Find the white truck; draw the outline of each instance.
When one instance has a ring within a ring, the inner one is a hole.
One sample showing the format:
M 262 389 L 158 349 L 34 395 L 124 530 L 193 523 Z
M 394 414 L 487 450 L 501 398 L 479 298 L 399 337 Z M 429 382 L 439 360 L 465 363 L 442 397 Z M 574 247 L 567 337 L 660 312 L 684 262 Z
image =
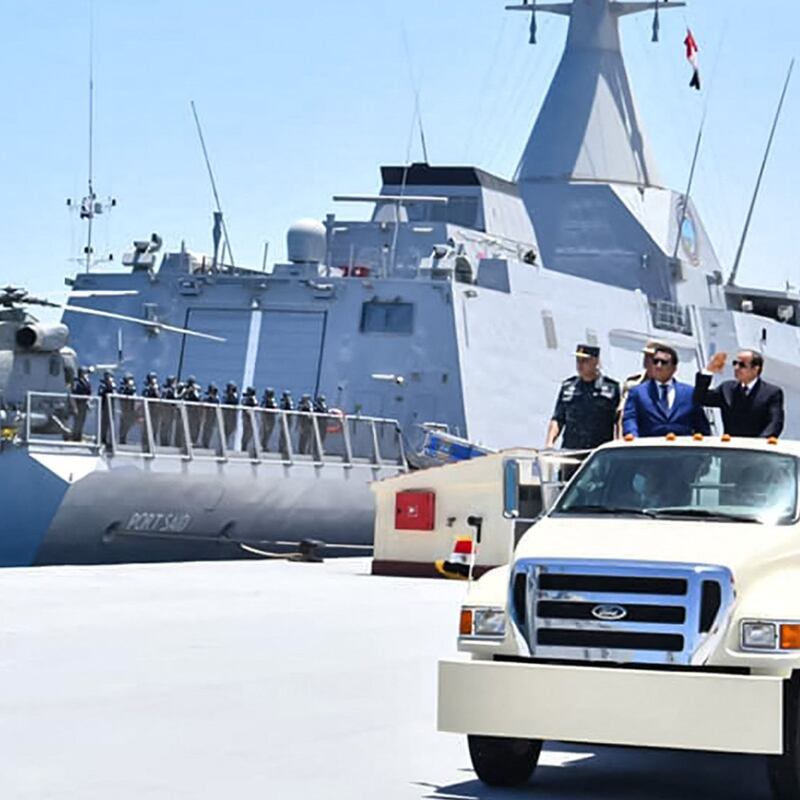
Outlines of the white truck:
M 461 611 L 459 649 L 470 658 L 439 663 L 438 726 L 443 731 L 467 735 L 472 763 L 480 779 L 490 785 L 524 785 L 534 772 L 544 740 L 767 755 L 773 795 L 779 800 L 800 800 L 800 521 L 798 514 L 800 443 L 722 438 L 675 439 L 609 443 L 588 457 L 550 509 L 520 538 L 510 565 L 494 569 L 470 585 Z M 516 514 L 513 481 L 531 464 L 509 461 L 503 493 L 508 517 Z

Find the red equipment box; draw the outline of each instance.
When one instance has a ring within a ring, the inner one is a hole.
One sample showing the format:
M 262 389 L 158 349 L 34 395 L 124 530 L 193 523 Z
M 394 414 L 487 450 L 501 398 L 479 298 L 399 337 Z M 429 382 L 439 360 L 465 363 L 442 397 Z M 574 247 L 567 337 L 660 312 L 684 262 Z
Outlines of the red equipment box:
M 407 491 L 396 494 L 395 521 L 395 529 L 410 531 L 433 531 L 435 527 L 435 493 L 431 491 Z

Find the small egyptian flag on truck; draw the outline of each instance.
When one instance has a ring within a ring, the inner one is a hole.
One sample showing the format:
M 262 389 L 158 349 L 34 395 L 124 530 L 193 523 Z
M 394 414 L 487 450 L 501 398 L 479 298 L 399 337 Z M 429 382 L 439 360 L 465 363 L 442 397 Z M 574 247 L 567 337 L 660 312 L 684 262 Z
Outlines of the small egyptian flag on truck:
M 468 580 L 474 555 L 474 547 L 472 537 L 460 537 L 455 540 L 452 552 L 447 560 L 439 560 L 435 562 L 435 567 L 438 573 L 447 578 L 458 580 Z
M 691 30 L 687 28 L 687 35 L 685 41 L 687 59 L 693 67 L 693 77 L 689 85 L 699 91 L 701 88 L 701 82 L 699 68 L 699 62 L 698 58 L 699 48 Z

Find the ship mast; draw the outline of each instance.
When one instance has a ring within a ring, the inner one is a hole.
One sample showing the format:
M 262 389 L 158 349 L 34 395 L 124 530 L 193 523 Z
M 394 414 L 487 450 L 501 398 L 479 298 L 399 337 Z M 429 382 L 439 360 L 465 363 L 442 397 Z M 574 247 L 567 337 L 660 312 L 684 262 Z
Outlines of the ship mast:
M 93 138 L 94 116 L 94 71 L 93 67 L 94 37 L 94 24 L 93 1 L 90 6 L 89 45 L 89 91 L 88 114 L 88 194 L 79 201 L 68 198 L 66 203 L 69 208 L 78 207 L 79 219 L 87 221 L 87 236 L 83 260 L 86 273 L 89 273 L 94 262 L 93 233 L 93 223 L 95 217 L 116 206 L 116 198 L 110 198 L 105 202 L 98 200 L 94 187 L 93 172 Z
M 576 0 L 572 2 L 539 2 L 535 1 L 506 6 L 508 10 L 529 13 L 531 17 L 531 43 L 536 43 L 536 14 L 547 13 L 569 17 L 569 30 L 564 53 L 518 168 L 516 177 L 520 184 L 563 182 L 618 183 L 646 187 L 659 185 L 659 180 L 641 124 L 622 55 L 618 21 L 624 16 L 649 12 L 654 14 L 653 40 L 658 41 L 659 11 L 684 6 L 684 2 L 656 3 L 651 0 L 644 2 L 615 2 L 611 0 Z M 569 105 L 569 114 L 564 113 L 565 104 Z

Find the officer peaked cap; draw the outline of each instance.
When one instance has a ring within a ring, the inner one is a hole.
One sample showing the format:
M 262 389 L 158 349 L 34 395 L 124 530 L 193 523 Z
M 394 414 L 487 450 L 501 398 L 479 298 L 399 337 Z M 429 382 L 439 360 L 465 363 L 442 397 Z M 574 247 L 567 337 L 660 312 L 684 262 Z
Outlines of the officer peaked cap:
M 577 347 L 575 354 L 576 358 L 600 358 L 600 347 L 582 344 Z

